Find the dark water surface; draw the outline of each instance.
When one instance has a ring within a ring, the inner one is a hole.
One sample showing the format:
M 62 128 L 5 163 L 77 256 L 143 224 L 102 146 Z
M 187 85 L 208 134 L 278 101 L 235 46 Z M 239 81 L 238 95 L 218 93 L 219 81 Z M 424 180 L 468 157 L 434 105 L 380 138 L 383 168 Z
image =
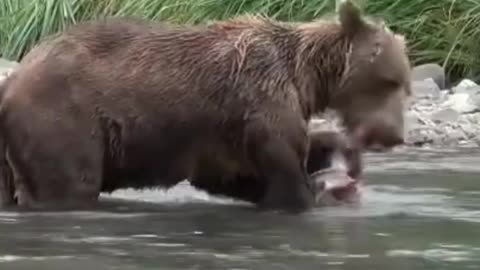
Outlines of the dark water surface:
M 480 149 L 441 151 L 412 150 L 369 156 L 362 203 L 356 206 L 320 208 L 299 216 L 290 216 L 273 213 L 260 213 L 241 203 L 210 197 L 183 184 L 168 192 L 156 191 L 137 192 L 129 190 L 121 191 L 105 197 L 99 210 L 90 212 L 22 213 L 0 212 L 0 270 L 58 269 L 77 270 L 132 269 L 275 269 L 353 269 L 357 270 L 396 269 L 480 269 Z

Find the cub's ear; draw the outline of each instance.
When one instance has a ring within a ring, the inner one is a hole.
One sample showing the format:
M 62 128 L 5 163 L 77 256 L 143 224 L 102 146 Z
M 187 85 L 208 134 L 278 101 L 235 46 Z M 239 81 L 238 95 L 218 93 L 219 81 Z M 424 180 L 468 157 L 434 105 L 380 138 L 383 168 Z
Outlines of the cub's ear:
M 362 29 L 366 24 L 362 17 L 362 13 L 359 7 L 350 0 L 340 0 L 337 7 L 337 11 L 339 18 L 339 20 L 344 32 L 351 36 L 355 35 L 358 31 Z

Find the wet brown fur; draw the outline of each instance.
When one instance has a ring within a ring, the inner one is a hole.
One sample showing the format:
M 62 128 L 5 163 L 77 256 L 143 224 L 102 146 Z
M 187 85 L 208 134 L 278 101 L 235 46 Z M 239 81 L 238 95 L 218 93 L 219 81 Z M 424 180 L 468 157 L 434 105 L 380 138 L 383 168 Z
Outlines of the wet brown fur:
M 100 192 L 110 192 L 120 188 L 169 187 L 186 178 L 194 178 L 198 175 L 229 175 L 239 173 L 253 174 L 267 183 L 267 191 L 258 204 L 263 207 L 285 209 L 307 209 L 313 205 L 314 192 L 305 170 L 308 148 L 307 122 L 313 114 L 331 106 L 340 112 L 349 128 L 367 125 L 388 132 L 377 132 L 376 141 L 389 145 L 395 145 L 400 139 L 401 99 L 406 93 L 408 71 L 401 40 L 381 26 L 356 22 L 355 8 L 347 6 L 340 13 L 340 22 L 332 21 L 287 24 L 260 17 L 244 17 L 208 25 L 186 26 L 153 23 L 140 20 L 111 19 L 79 24 L 39 45 L 24 60 L 6 84 L 0 107 L 0 136 L 3 140 L 1 176 L 2 183 L 14 183 L 17 204 L 31 208 L 77 207 L 94 203 Z M 374 116 L 379 113 L 394 122 L 386 122 Z M 365 82 L 365 71 L 369 79 Z

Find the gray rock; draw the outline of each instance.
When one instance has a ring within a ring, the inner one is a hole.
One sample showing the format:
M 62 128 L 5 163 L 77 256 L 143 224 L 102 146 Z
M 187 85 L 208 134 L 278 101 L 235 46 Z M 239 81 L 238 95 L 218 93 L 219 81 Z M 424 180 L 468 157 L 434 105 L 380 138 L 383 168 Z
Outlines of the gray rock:
M 479 131 L 474 128 L 470 125 L 466 125 L 462 126 L 463 131 L 467 140 L 470 141 L 474 140 L 479 134 Z
M 434 138 L 434 143 L 439 145 L 448 146 L 452 146 L 457 145 L 461 142 L 468 140 L 468 139 L 464 131 L 459 125 L 455 124 L 448 123 L 444 123 L 435 127 L 435 131 L 437 135 L 439 135 Z
M 410 130 L 418 128 L 422 126 L 423 124 L 419 117 L 418 113 L 414 111 L 407 111 L 405 115 L 405 128 L 406 130 Z
M 471 124 L 477 126 L 478 126 L 480 130 L 480 128 L 479 123 L 480 125 L 480 113 L 474 113 L 472 114 L 464 115 L 461 117 L 469 122 L 469 124 Z
M 440 65 L 433 63 L 429 64 L 426 64 L 417 66 L 412 69 L 412 79 L 415 81 L 422 81 L 426 79 L 431 78 L 437 85 L 440 89 L 445 89 L 446 81 L 445 71 Z
M 472 138 L 472 142 L 473 142 L 477 145 L 475 146 L 480 146 L 480 136 L 479 136 Z
M 454 122 L 459 120 L 461 115 L 459 112 L 451 108 L 445 108 L 436 112 L 431 115 L 431 119 L 435 122 L 439 123 L 440 122 Z
M 420 99 L 436 99 L 440 98 L 440 89 L 438 85 L 430 78 L 419 81 L 413 81 L 412 83 L 412 87 L 415 98 Z
M 464 79 L 454 87 L 452 88 L 452 92 L 457 93 L 468 93 L 475 92 L 479 91 L 480 87 L 480 86 L 471 80 L 467 79 Z
M 447 90 L 449 89 L 446 90 L 442 90 L 440 91 L 440 95 L 439 102 L 443 102 L 446 101 L 451 93 L 451 90 Z
M 471 113 L 476 111 L 479 109 L 474 99 L 473 100 L 470 93 L 463 92 L 461 93 L 455 93 L 449 96 L 447 100 L 440 106 L 445 107 L 443 108 L 448 107 L 460 113 Z
M 480 87 L 479 90 L 475 92 L 470 94 L 469 96 L 469 100 L 468 100 L 470 104 L 476 107 L 477 108 L 473 111 L 476 112 L 480 111 Z

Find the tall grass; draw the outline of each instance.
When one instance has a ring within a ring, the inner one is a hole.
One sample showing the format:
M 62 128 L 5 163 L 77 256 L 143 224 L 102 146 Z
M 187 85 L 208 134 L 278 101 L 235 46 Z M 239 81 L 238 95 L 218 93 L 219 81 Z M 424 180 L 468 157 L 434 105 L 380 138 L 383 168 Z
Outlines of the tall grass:
M 224 19 L 238 14 L 249 13 L 263 14 L 282 20 L 310 20 L 334 12 L 335 0 L 0 0 L 0 52 L 3 57 L 18 60 L 43 36 L 62 30 L 67 26 L 77 22 L 105 16 L 138 16 L 156 20 L 193 24 L 215 19 Z M 446 67 L 449 74 L 455 78 L 480 74 L 480 0 L 358 0 L 368 15 L 381 16 L 396 31 L 404 33 L 409 41 L 411 59 L 416 64 L 431 62 L 436 62 Z

